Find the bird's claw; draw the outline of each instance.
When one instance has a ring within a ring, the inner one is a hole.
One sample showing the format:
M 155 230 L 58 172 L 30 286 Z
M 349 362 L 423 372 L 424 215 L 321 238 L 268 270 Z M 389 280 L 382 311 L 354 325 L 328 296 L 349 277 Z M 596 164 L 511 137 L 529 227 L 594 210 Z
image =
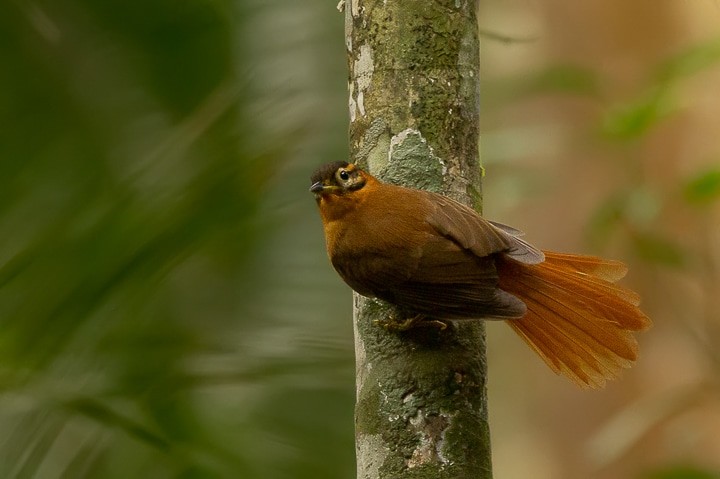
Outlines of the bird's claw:
M 419 314 L 399 321 L 394 315 L 384 319 L 378 319 L 373 321 L 374 324 L 388 331 L 395 332 L 403 332 L 418 327 L 435 327 L 441 331 L 447 329 L 448 323 L 444 321 L 436 319 L 426 319 L 424 315 Z

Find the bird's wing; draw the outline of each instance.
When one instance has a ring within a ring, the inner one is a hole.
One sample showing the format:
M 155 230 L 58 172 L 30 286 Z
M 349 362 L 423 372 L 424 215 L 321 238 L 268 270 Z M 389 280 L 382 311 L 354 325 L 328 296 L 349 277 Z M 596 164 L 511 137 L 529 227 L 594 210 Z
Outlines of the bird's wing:
M 429 192 L 425 192 L 427 199 L 434 205 L 425 221 L 440 234 L 451 239 L 463 248 L 481 258 L 496 253 L 503 253 L 518 261 L 529 264 L 536 264 L 544 261 L 544 253 L 520 238 L 524 234 L 517 229 L 498 223 L 486 220 L 470 207 L 444 196 Z
M 526 263 L 542 262 L 543 254 L 517 237 L 522 233 L 511 228 L 492 224 L 470 208 L 443 196 L 431 193 L 414 191 L 412 201 L 402 201 L 404 197 L 397 197 L 393 203 L 384 203 L 373 206 L 385 210 L 383 215 L 373 215 L 373 224 L 366 224 L 364 217 L 351 222 L 353 233 L 343 235 L 345 246 L 334 251 L 331 259 L 337 271 L 355 291 L 368 296 L 374 296 L 410 310 L 433 317 L 451 319 L 486 318 L 516 318 L 525 315 L 525 305 L 514 296 L 499 289 L 494 254 L 503 253 Z M 418 194 L 423 195 L 418 203 Z
M 512 295 L 498 289 L 498 276 L 495 266 L 495 260 L 490 256 L 479 257 L 461 246 L 455 241 L 429 229 L 402 246 L 389 246 L 373 252 L 366 251 L 362 254 L 348 253 L 333 256 L 333 265 L 351 288 L 364 295 L 378 297 L 411 311 L 442 319 L 497 318 L 507 319 L 521 317 L 525 312 L 525 305 Z
M 526 310 L 525 305 L 513 295 L 498 289 L 498 276 L 495 265 L 495 259 L 490 256 L 479 257 L 447 237 L 432 234 L 423 244 L 417 264 L 406 281 L 398 284 L 393 288 L 393 302 L 407 305 L 414 310 L 434 317 L 450 319 L 489 318 L 509 319 L 523 316 Z

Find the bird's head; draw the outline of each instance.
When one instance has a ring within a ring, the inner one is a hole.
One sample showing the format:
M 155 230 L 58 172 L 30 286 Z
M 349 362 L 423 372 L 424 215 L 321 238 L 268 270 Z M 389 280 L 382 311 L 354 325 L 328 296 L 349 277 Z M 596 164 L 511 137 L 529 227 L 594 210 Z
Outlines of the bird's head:
M 367 182 L 369 176 L 353 164 L 341 161 L 326 164 L 317 169 L 311 177 L 311 185 L 310 190 L 315 196 L 318 201 L 334 196 L 346 196 L 361 189 Z
M 314 194 L 324 222 L 327 223 L 344 217 L 359 206 L 378 182 L 370 175 L 351 163 L 340 161 L 326 164 L 317 169 L 312 176 L 310 191 Z

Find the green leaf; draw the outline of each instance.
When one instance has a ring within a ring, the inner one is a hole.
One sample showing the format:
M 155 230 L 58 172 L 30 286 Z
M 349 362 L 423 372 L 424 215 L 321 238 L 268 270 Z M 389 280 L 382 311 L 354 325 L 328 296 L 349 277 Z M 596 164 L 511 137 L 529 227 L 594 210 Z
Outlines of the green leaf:
M 689 203 L 696 204 L 706 204 L 712 202 L 720 197 L 720 168 L 716 167 L 697 174 L 691 178 L 685 183 L 684 190 L 684 196 Z
M 715 66 L 720 63 L 720 38 L 715 40 L 695 46 L 679 54 L 661 65 L 650 82 L 650 86 L 635 99 L 611 109 L 607 114 L 602 125 L 602 131 L 609 138 L 622 141 L 640 138 L 676 109 L 674 99 L 670 96 L 672 84 L 676 81 Z
M 709 68 L 712 68 L 720 63 L 720 38 L 706 43 L 696 45 L 670 59 L 659 67 L 656 77 L 659 82 L 669 82 L 698 73 Z
M 653 232 L 644 232 L 633 235 L 632 240 L 632 245 L 637 256 L 649 262 L 671 266 L 682 266 L 685 262 L 685 254 L 681 247 L 673 241 L 658 234 Z
M 607 112 L 601 126 L 602 133 L 611 140 L 622 141 L 634 140 L 643 136 L 653 127 L 668 116 L 676 108 L 664 87 L 653 87 L 633 101 L 617 105 Z

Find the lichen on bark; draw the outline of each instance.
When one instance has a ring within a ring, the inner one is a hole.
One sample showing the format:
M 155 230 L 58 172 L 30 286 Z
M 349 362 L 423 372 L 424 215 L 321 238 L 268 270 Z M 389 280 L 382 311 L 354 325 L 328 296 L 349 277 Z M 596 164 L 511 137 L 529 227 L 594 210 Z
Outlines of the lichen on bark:
M 366 132 L 381 119 L 390 138 L 409 127 L 419 131 L 448 166 L 446 193 L 465 201 L 480 196 L 468 189 L 479 188 L 480 170 L 478 155 L 479 77 L 479 49 L 474 1 L 441 1 L 387 2 L 383 0 L 349 0 L 346 6 L 346 41 L 350 74 L 350 103 L 351 111 L 350 146 L 356 160 L 366 164 L 368 148 Z

